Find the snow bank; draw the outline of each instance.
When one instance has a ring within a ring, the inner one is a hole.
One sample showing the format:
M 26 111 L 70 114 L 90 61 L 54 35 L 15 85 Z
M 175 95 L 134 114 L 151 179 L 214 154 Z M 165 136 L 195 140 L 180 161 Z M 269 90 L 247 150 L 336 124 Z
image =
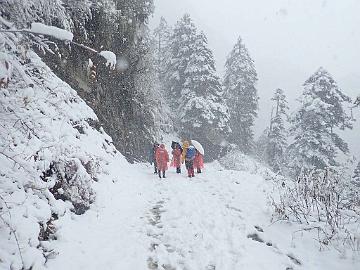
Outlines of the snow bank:
M 26 64 L 15 55 L 17 41 L 0 32 L 0 40 L 5 40 L 7 50 L 0 48 L 0 55 L 7 55 L 7 61 L 15 68 L 7 88 L 0 90 L 0 264 L 0 269 L 43 269 L 45 262 L 58 253 L 52 246 L 52 240 L 57 239 L 55 220 L 60 220 L 65 216 L 74 215 L 72 211 L 79 214 L 87 210 L 95 198 L 95 193 L 92 186 L 106 170 L 107 164 L 117 152 L 113 145 L 110 137 L 103 132 L 93 129 L 90 124 L 98 119 L 96 115 L 77 94 L 75 90 L 54 75 L 35 53 L 29 51 Z
M 305 241 L 301 244 L 305 250 L 325 251 L 329 251 L 344 258 L 350 259 L 359 255 L 360 249 L 359 233 L 360 233 L 358 224 L 359 216 L 359 208 L 348 207 L 349 203 L 346 196 L 346 187 L 349 177 L 343 172 L 333 172 L 329 171 L 318 174 L 309 175 L 296 181 L 277 174 L 254 159 L 244 154 L 237 150 L 233 150 L 229 154 L 222 158 L 219 162 L 225 169 L 230 170 L 251 173 L 255 177 L 261 175 L 266 181 L 262 187 L 268 199 L 267 205 L 272 216 L 272 221 L 279 223 L 280 228 L 282 226 L 286 227 L 288 232 L 292 234 L 296 242 Z
M 73 34 L 70 32 L 66 30 L 58 28 L 59 27 L 50 26 L 40 23 L 32 23 L 31 26 L 31 32 L 44 35 L 51 36 L 57 39 L 67 41 L 65 40 L 72 41 L 73 39 Z

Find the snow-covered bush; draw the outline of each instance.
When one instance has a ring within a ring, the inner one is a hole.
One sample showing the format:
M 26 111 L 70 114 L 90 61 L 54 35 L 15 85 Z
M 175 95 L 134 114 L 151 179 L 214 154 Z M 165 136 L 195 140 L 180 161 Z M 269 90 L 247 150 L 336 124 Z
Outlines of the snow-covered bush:
M 274 218 L 288 220 L 304 224 L 303 231 L 317 230 L 318 235 L 318 241 L 321 248 L 331 245 L 341 252 L 349 248 L 355 251 L 360 251 L 360 243 L 358 223 L 360 219 L 360 208 L 352 203 L 350 191 L 350 178 L 344 170 L 328 168 L 323 170 L 313 170 L 309 172 L 300 174 L 295 181 L 287 180 L 284 178 L 278 178 L 278 187 L 272 197 L 272 203 L 275 213 Z
M 237 147 L 233 145 L 234 149 L 230 150 L 226 155 L 219 160 L 220 164 L 225 168 L 229 170 L 245 171 L 249 172 L 253 174 L 258 174 L 262 176 L 268 180 L 273 179 L 277 176 L 272 170 L 266 167 L 258 161 L 251 157 L 245 154 Z
M 350 194 L 352 203 L 360 207 L 360 162 L 359 162 L 356 167 L 352 176 L 352 179 L 350 185 Z
M 50 189 L 56 199 L 68 200 L 72 202 L 74 206 L 74 212 L 78 214 L 82 214 L 88 209 L 90 205 L 94 200 L 95 195 L 92 189 L 91 184 L 92 181 L 91 176 L 87 171 L 84 166 L 80 160 L 76 158 L 70 159 L 57 161 L 52 167 L 52 176 L 56 184 Z

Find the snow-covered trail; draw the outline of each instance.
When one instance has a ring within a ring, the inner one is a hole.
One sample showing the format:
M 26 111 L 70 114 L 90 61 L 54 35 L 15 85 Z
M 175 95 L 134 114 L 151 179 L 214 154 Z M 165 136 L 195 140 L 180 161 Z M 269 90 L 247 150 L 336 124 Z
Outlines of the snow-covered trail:
M 294 262 L 282 251 L 272 243 L 272 239 L 267 239 L 266 228 L 269 223 L 269 215 L 266 209 L 266 196 L 264 187 L 265 183 L 262 177 L 243 172 L 228 171 L 214 165 L 208 168 L 206 172 L 190 180 L 180 176 L 171 175 L 171 179 L 157 183 L 159 191 L 150 215 L 150 223 L 155 223 L 153 227 L 148 229 L 148 234 L 153 238 L 152 247 L 152 254 L 150 258 L 150 266 L 168 269 L 278 269 L 295 268 Z
M 218 164 L 212 164 L 201 174 L 190 180 L 183 174 L 178 176 L 170 170 L 166 179 L 161 180 L 153 174 L 150 167 L 142 164 L 132 165 L 121 163 L 113 166 L 109 174 L 97 186 L 98 198 L 96 204 L 84 215 L 63 221 L 58 232 L 59 240 L 56 245 L 59 255 L 48 263 L 48 269 L 108 269 L 169 269 L 205 270 L 263 269 L 354 269 L 351 264 L 343 264 L 338 254 L 331 252 L 319 254 L 311 239 L 302 239 L 296 242 L 293 238 L 291 225 L 281 224 L 270 224 L 270 214 L 267 204 L 266 193 L 268 183 L 260 176 L 244 172 L 224 170 Z

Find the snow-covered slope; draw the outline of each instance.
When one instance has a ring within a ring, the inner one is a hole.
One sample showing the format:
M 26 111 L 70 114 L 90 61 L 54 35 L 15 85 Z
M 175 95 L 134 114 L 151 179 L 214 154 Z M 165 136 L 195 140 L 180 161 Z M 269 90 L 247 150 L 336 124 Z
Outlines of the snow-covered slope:
M 48 262 L 48 269 L 168 269 L 185 269 L 189 270 L 210 269 L 232 270 L 236 269 L 269 270 L 287 269 L 326 270 L 339 269 L 355 270 L 360 268 L 360 261 L 357 253 L 341 254 L 333 249 L 319 251 L 313 233 L 297 232 L 300 227 L 289 222 L 271 223 L 272 210 L 268 200 L 273 184 L 266 175 L 271 176 L 271 172 L 245 156 L 227 157 L 237 161 L 252 168 L 248 171 L 244 167 L 231 170 L 217 163 L 207 164 L 203 174 L 199 174 L 190 180 L 184 174 L 178 175 L 172 171 L 168 172 L 166 179 L 161 180 L 153 173 L 150 165 L 141 164 L 129 165 L 119 161 L 112 163 L 109 175 L 96 184 L 97 200 L 85 215 L 61 220 L 56 222 L 59 229 L 57 233 L 59 241 L 54 246 L 59 253 L 58 257 Z
M 106 169 L 106 164 L 117 154 L 109 136 L 92 128 L 89 124 L 96 121 L 97 117 L 73 89 L 53 74 L 37 55 L 30 51 L 25 55 L 16 54 L 18 38 L 13 35 L 4 35 L 0 33 L 0 39 L 3 43 L 0 49 L 0 61 L 9 63 L 13 72 L 7 88 L 0 88 L 0 228 L 0 269 L 41 269 L 48 258 L 56 254 L 47 240 L 55 239 L 54 233 L 58 230 L 54 225 L 54 220 L 60 220 L 71 211 L 78 213 L 84 212 L 96 198 L 92 185 Z

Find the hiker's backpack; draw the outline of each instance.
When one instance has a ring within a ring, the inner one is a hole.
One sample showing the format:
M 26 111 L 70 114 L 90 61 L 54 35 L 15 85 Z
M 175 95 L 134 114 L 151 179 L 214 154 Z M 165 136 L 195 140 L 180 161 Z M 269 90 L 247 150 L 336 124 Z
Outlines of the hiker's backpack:
M 196 151 L 195 147 L 191 147 L 191 146 L 187 149 L 186 154 L 186 159 L 193 159 L 195 157 Z

